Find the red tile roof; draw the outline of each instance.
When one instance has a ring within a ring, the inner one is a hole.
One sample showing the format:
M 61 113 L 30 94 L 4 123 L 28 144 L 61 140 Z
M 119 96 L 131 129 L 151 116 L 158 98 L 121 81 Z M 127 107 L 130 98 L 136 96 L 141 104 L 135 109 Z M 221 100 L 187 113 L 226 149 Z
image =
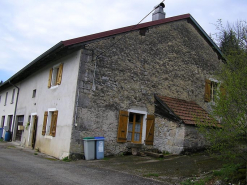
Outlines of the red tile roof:
M 179 99 L 167 97 L 165 96 L 159 96 L 157 97 L 164 102 L 171 110 L 174 114 L 178 116 L 185 124 L 194 124 L 192 125 L 198 124 L 199 119 L 200 121 L 200 123 L 206 123 L 215 124 L 219 123 L 202 108 L 199 105 L 192 101 L 187 101 Z

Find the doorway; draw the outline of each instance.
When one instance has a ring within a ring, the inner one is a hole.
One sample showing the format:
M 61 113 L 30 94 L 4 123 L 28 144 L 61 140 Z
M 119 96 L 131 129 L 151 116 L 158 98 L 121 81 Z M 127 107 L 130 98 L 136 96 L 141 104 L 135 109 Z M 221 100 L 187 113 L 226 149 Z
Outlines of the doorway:
M 35 147 L 36 140 L 37 128 L 37 115 L 34 115 L 33 117 L 33 121 L 32 134 L 31 145 L 34 150 Z
M 23 129 L 19 129 L 22 127 L 23 127 L 24 118 L 23 114 L 22 116 L 17 116 L 17 127 L 16 136 L 15 140 L 20 141 L 21 141 L 21 137 L 22 135 Z

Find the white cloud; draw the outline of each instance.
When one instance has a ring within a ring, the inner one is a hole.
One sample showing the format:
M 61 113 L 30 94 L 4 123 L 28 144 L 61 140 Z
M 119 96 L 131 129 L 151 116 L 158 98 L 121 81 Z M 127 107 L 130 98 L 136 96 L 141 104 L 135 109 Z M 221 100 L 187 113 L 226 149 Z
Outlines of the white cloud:
M 157 0 L 153 1 L 147 0 L 117 0 L 119 1 L 103 0 L 99 1 L 93 0 L 73 0 L 69 1 L 53 0 L 24 0 L 20 1 L 16 0 L 0 0 L 0 19 L 1 23 L 0 32 L 0 70 L 5 70 L 15 73 L 27 64 L 54 45 L 60 41 L 109 30 L 136 24 L 153 9 L 153 7 L 161 2 Z M 213 33 L 215 27 L 210 23 L 216 23 L 217 19 L 221 19 L 232 22 L 238 19 L 247 20 L 246 10 L 247 8 L 247 0 L 189 0 L 175 0 L 169 1 L 165 1 L 166 6 L 165 10 L 168 17 L 190 13 L 205 30 L 207 32 Z M 144 22 L 151 21 L 150 15 Z

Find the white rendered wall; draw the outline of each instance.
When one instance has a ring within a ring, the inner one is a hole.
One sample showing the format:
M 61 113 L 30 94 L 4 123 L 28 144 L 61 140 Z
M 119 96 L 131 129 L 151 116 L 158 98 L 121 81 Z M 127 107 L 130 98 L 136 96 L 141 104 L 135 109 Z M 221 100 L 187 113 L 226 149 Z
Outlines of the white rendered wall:
M 34 114 L 38 116 L 37 132 L 36 143 L 35 148 L 40 150 L 42 152 L 53 156 L 58 158 L 62 158 L 68 156 L 69 152 L 70 144 L 71 132 L 73 120 L 74 104 L 75 100 L 78 72 L 80 57 L 80 51 L 71 54 L 46 66 L 45 68 L 39 70 L 38 72 L 24 80 L 19 84 L 20 91 L 17 109 L 17 115 L 24 115 L 24 127 L 27 124 L 29 115 L 31 115 L 31 119 L 30 126 L 25 129 L 22 135 L 22 140 L 21 142 L 23 146 L 30 147 L 31 145 L 31 141 L 33 125 L 32 123 Z M 56 132 L 56 137 L 42 135 L 42 129 L 44 117 L 44 112 L 52 109 L 58 110 L 58 114 Z M 63 67 L 62 80 L 61 84 L 56 87 L 48 88 L 48 84 L 49 72 L 52 67 L 63 62 Z M 36 97 L 32 99 L 33 90 L 36 89 Z
M 2 117 L 2 116 L 6 116 L 5 117 L 4 125 L 2 126 L 7 126 L 8 120 L 8 115 L 14 115 L 14 111 L 16 102 L 17 94 L 17 88 L 16 88 L 13 86 L 12 86 L 7 89 L 2 91 L 0 91 L 1 100 L 0 101 L 0 125 L 1 127 Z M 13 102 L 11 102 L 12 99 L 13 89 L 15 89 L 15 92 Z M 5 103 L 6 92 L 8 92 L 8 95 L 6 105 L 4 105 Z M 13 125 L 14 116 L 12 119 L 12 126 L 11 131 L 13 131 L 14 123 Z M 2 136 L 4 139 L 5 134 L 5 130 L 3 130 L 3 134 Z

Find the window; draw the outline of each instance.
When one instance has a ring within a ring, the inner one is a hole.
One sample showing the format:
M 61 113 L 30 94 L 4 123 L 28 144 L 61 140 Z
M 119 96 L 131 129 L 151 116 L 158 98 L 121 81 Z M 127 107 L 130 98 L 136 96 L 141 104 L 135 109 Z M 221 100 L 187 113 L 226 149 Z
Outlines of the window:
M 54 109 L 49 109 L 51 110 L 45 111 L 44 116 L 43 124 L 42 135 L 49 135 L 55 137 L 56 133 L 57 119 L 58 115 L 58 111 Z
M 13 104 L 14 100 L 15 93 L 15 89 L 13 89 L 11 102 L 9 103 Z
M 8 92 L 6 92 L 5 101 L 4 106 L 6 106 L 7 102 Z
M 154 115 L 147 115 L 146 112 L 138 111 L 134 111 L 130 110 L 132 111 L 120 111 L 119 116 L 119 121 L 117 138 L 117 142 L 121 142 L 122 143 L 124 142 L 141 143 L 145 142 L 146 145 L 153 145 L 154 133 L 154 122 L 155 118 Z
M 32 98 L 35 98 L 36 96 L 36 89 L 33 90 Z
M 217 91 L 219 87 L 219 85 L 218 81 L 214 80 L 216 81 L 212 81 L 207 79 L 205 81 L 205 94 L 204 98 L 205 102 L 210 102 L 210 101 L 214 102 L 215 100 Z
M 129 112 L 128 128 L 127 141 L 130 141 L 134 143 L 140 143 L 142 138 L 142 127 L 143 119 L 143 115 L 140 114 L 130 113 Z
M 48 88 L 51 88 L 52 86 L 56 86 L 61 84 L 62 76 L 63 68 L 63 64 L 59 64 L 50 69 L 48 83 Z
M 3 128 L 4 127 L 5 117 L 6 116 L 2 116 L 0 128 Z

